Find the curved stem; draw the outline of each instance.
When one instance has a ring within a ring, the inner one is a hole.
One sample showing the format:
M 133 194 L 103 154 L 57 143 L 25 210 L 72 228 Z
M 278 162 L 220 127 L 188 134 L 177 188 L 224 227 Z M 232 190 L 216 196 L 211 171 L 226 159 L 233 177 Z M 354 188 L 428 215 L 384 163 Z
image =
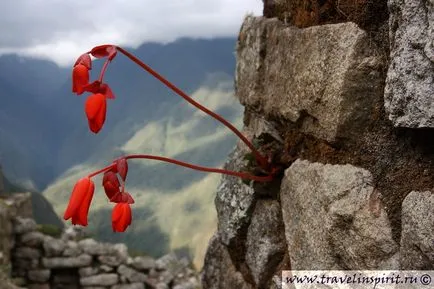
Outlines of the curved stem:
M 229 170 L 214 168 L 200 166 L 173 159 L 165 157 L 141 154 L 133 154 L 135 155 L 130 155 L 123 157 L 126 159 L 148 159 L 161 161 L 189 168 L 195 170 L 206 172 L 217 173 L 229 175 L 239 177 L 243 179 L 248 179 L 256 181 L 264 182 L 273 181 L 273 175 L 263 176 L 257 176 L 246 173 L 241 172 L 237 172 Z M 90 178 L 108 170 L 112 168 L 115 164 L 112 164 L 102 169 L 92 173 L 88 177 Z
M 110 63 L 110 61 L 108 58 L 104 63 L 104 64 L 101 70 L 99 78 L 99 82 L 101 83 L 103 82 L 103 78 L 109 63 Z
M 145 70 L 164 84 L 191 104 L 204 112 L 220 122 L 230 129 L 233 132 L 248 146 L 253 153 L 258 163 L 263 169 L 268 170 L 269 168 L 269 164 L 266 158 L 260 154 L 249 140 L 238 130 L 229 122 L 219 115 L 208 109 L 194 100 L 180 89 L 166 79 L 161 75 L 154 70 L 132 54 L 120 47 L 116 46 L 117 50 L 122 53 L 131 60 Z
M 89 178 L 91 178 L 103 172 L 108 171 L 108 170 L 113 168 L 116 165 L 112 163 L 112 164 L 103 168 L 88 175 Z

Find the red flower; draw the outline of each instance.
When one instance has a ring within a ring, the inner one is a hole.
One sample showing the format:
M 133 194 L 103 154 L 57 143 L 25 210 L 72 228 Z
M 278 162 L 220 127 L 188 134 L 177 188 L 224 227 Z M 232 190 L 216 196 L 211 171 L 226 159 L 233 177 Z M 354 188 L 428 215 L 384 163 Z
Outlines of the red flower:
M 119 203 L 126 203 L 131 204 L 135 203 L 135 202 L 131 195 L 127 192 L 117 192 L 114 196 L 110 198 L 110 202 Z
M 76 93 L 77 95 L 81 95 L 85 90 L 85 86 L 88 85 L 89 81 L 89 68 L 85 65 L 80 63 L 76 65 L 75 65 L 73 69 L 72 78 L 72 92 Z
M 103 184 L 104 190 L 109 200 L 110 200 L 116 195 L 121 192 L 120 191 L 120 184 L 117 176 L 116 173 L 110 170 L 104 173 L 102 184 Z
M 74 67 L 78 65 L 79 64 L 81 64 L 88 68 L 88 70 L 91 70 L 92 68 L 91 58 L 89 54 L 87 53 L 80 55 L 76 61 L 74 65 Z
M 88 121 L 89 127 L 92 132 L 97 133 L 100 131 L 105 121 L 106 115 L 106 97 L 100 93 L 96 93 L 89 96 L 85 104 L 85 110 Z
M 121 177 L 124 182 L 125 182 L 128 171 L 128 164 L 126 159 L 124 158 L 122 158 L 116 161 L 116 169 L 118 173 Z
M 132 214 L 130 205 L 127 203 L 117 203 L 113 209 L 112 214 L 112 228 L 114 232 L 124 232 L 129 225 L 131 224 L 132 218 Z
M 75 185 L 69 201 L 67 209 L 65 210 L 64 217 L 65 220 L 72 218 L 72 224 L 78 224 L 83 226 L 87 226 L 88 222 L 87 218 L 89 209 L 92 199 L 94 192 L 94 184 L 90 178 L 86 177 L 79 180 Z

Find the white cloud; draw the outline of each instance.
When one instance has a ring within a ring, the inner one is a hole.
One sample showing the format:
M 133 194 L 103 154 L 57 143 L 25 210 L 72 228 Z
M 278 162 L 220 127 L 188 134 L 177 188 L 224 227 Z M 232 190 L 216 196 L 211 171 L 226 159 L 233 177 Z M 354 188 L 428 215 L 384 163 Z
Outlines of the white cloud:
M 146 41 L 170 42 L 180 37 L 202 37 L 206 38 L 237 35 L 244 16 L 248 13 L 261 15 L 263 4 L 261 0 L 169 0 L 163 1 L 147 0 L 3 0 L 0 11 L 0 54 L 15 53 L 22 55 L 51 59 L 62 65 L 67 65 L 74 61 L 78 55 L 89 50 L 93 46 L 106 43 L 135 47 Z

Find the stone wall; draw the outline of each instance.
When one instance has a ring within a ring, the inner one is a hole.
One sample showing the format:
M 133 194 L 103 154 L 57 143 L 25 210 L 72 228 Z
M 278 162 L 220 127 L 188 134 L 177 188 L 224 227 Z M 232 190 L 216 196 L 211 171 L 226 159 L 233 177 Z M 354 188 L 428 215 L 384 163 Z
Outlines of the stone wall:
M 434 2 L 429 0 L 375 1 L 318 1 L 264 0 L 264 17 L 247 16 L 241 28 L 237 46 L 236 95 L 245 108 L 244 131 L 275 163 L 283 168 L 281 176 L 269 184 L 246 183 L 233 177 L 223 176 L 215 201 L 218 217 L 218 230 L 210 241 L 202 274 L 203 288 L 280 288 L 281 270 L 300 270 L 415 269 L 434 270 L 434 135 L 432 130 L 416 128 L 431 127 L 434 70 L 433 45 Z M 246 147 L 239 143 L 224 167 L 234 170 L 244 170 L 249 167 Z
M 91 238 L 86 237 L 80 227 L 69 227 L 62 231 L 57 231 L 52 228 L 37 225 L 31 215 L 31 194 L 18 194 L 11 197 L 0 199 L 0 264 L 2 271 L 1 280 L 6 275 L 10 276 L 11 280 L 0 282 L 0 288 L 14 288 L 43 289 L 86 288 L 101 289 L 105 288 L 116 289 L 140 289 L 149 288 L 162 289 L 166 288 L 187 289 L 197 289 L 200 285 L 195 271 L 188 259 L 178 259 L 175 254 L 168 254 L 156 260 L 147 256 L 141 256 L 131 257 L 125 244 L 113 244 L 98 242 Z

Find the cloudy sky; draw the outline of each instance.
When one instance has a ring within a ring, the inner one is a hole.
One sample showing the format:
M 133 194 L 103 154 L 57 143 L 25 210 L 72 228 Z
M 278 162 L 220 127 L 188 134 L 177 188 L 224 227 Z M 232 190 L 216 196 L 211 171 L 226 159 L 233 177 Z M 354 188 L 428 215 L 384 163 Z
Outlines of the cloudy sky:
M 1 0 L 0 17 L 0 54 L 10 53 L 51 59 L 62 65 L 69 65 L 80 54 L 88 50 L 93 46 L 106 43 L 135 47 L 146 41 L 169 42 L 181 37 L 205 37 L 236 36 L 244 16 L 249 13 L 256 15 L 262 15 L 262 0 Z

